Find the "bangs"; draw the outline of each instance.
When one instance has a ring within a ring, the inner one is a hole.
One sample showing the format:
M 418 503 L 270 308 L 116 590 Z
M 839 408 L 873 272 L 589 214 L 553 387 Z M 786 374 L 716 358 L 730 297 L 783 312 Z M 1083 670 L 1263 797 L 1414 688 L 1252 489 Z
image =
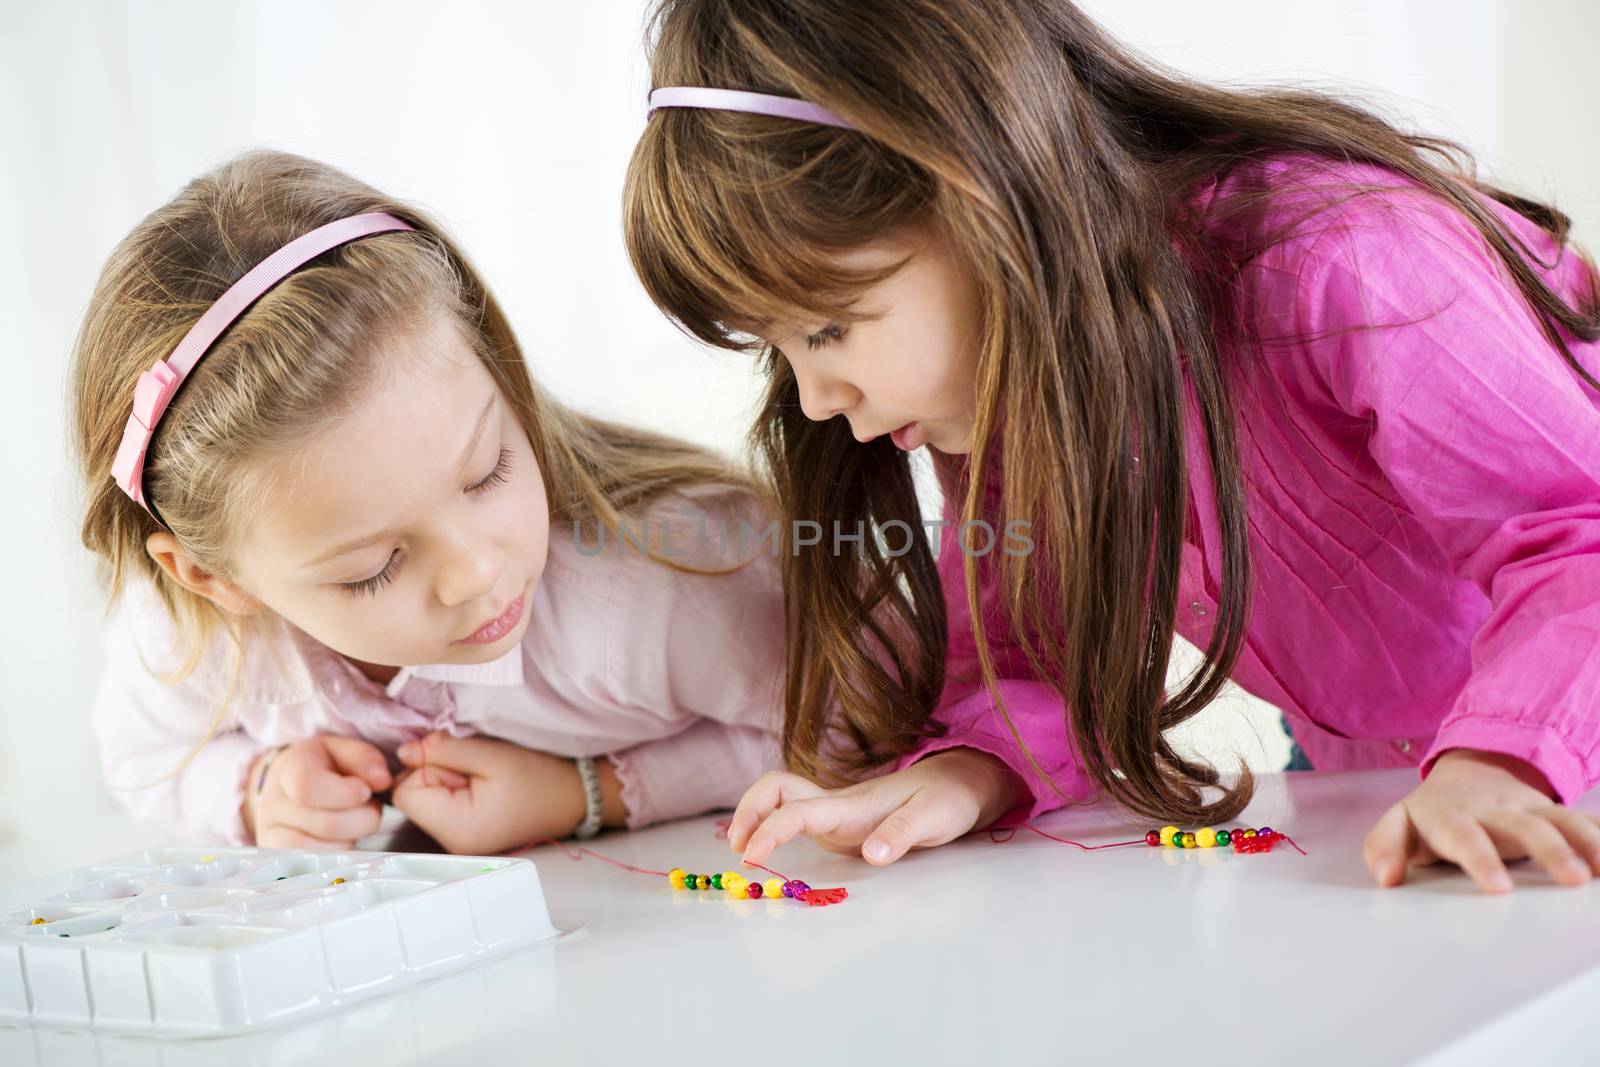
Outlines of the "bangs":
M 844 264 L 843 253 L 923 216 L 928 202 L 916 181 L 872 182 L 888 153 L 849 131 L 740 114 L 672 110 L 653 114 L 629 163 L 624 206 L 625 239 L 634 270 L 654 303 L 691 335 L 713 346 L 742 352 L 765 348 L 732 325 L 823 322 L 848 324 L 864 317 L 858 305 L 861 293 L 895 273 L 900 264 L 865 269 Z M 841 177 L 849 174 L 851 188 L 840 188 Z M 889 196 L 875 195 L 888 184 Z

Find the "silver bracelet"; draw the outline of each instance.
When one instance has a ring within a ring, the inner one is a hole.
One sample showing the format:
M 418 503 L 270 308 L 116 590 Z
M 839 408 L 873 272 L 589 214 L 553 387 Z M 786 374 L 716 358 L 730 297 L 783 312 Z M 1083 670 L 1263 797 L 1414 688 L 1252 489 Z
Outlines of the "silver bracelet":
M 573 832 L 573 836 L 579 839 L 588 839 L 597 835 L 603 827 L 604 819 L 602 791 L 594 759 L 586 756 L 581 756 L 574 759 L 585 792 L 586 813 L 584 819 Z

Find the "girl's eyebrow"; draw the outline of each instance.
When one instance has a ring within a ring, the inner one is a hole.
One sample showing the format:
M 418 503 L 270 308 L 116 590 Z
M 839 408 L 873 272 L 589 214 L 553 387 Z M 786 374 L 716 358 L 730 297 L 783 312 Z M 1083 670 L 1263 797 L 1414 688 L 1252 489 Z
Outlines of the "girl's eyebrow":
M 393 529 L 385 529 L 337 545 L 302 564 L 300 569 L 311 569 L 341 556 L 391 538 L 397 532 Z M 480 440 L 488 415 L 493 407 L 497 393 L 492 392 L 476 419 L 473 431 L 461 455 L 459 466 L 463 468 L 467 465 Z

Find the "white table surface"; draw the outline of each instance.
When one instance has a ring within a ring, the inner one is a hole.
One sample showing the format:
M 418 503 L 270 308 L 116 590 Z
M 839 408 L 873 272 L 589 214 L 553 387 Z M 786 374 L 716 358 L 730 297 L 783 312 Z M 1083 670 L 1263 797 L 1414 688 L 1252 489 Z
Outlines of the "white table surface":
M 815 886 L 846 884 L 849 902 L 821 909 L 670 891 L 662 881 L 540 848 L 535 857 L 555 923 L 579 934 L 300 1027 L 232 1039 L 166 1042 L 0 1027 L 0 1063 L 143 1065 L 328 1063 L 337 1065 L 583 1063 L 849 1064 L 1150 1063 L 1242 1065 L 1600 1063 L 1600 917 L 1595 887 L 1563 888 L 1520 864 L 1513 895 L 1485 897 L 1452 869 L 1417 872 L 1403 890 L 1375 890 L 1360 862 L 1360 842 L 1375 816 L 1414 784 L 1414 771 L 1266 776 L 1244 823 L 1282 828 L 1309 851 L 1307 858 L 1282 848 L 1266 855 L 1136 848 L 1088 854 L 1024 834 L 1001 846 L 979 835 L 878 870 L 800 842 L 781 849 L 772 865 Z M 719 871 L 735 866 L 710 817 L 598 840 L 597 849 L 643 867 Z M 1090 842 L 1129 839 L 1145 830 L 1091 808 L 1041 819 L 1042 828 Z M 25 867 L 38 856 L 0 848 L 5 882 L 49 872 Z

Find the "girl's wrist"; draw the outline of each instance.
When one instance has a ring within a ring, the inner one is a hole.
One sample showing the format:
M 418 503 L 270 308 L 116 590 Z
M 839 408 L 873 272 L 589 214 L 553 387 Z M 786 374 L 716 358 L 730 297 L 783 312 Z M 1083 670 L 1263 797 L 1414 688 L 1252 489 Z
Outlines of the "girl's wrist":
M 606 828 L 620 828 L 626 825 L 628 811 L 622 797 L 622 786 L 613 762 L 609 757 L 597 757 L 594 762 L 601 789 L 603 823 Z
M 243 784 L 243 798 L 240 808 L 240 815 L 246 838 L 253 842 L 255 838 L 255 808 L 266 763 L 276 754 L 277 749 L 264 749 L 253 756 L 246 769 Z
M 614 765 L 609 757 L 595 757 L 593 761 L 595 773 L 600 789 L 600 807 L 603 829 L 618 828 L 626 825 L 627 811 L 621 795 L 621 783 L 617 776 Z M 567 765 L 572 771 L 570 785 L 564 788 L 571 803 L 564 802 L 556 816 L 561 828 L 541 828 L 541 835 L 566 836 L 588 818 L 588 802 L 585 788 L 575 760 L 567 760 Z
M 984 828 L 994 823 L 1028 799 L 1029 794 L 1025 784 L 1002 760 L 976 749 L 958 746 L 935 754 L 923 762 L 943 761 L 943 769 L 955 775 L 973 794 L 979 809 L 973 828 Z

